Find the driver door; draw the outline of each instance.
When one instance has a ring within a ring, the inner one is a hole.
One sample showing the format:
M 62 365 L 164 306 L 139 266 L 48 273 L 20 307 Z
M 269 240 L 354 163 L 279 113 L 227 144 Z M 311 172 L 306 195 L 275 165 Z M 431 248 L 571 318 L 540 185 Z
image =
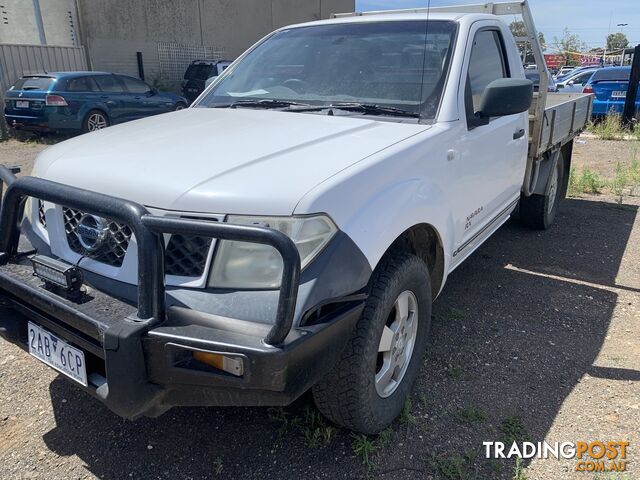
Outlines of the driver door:
M 511 77 L 511 68 L 506 52 L 503 32 L 499 26 L 488 26 L 484 23 L 472 30 L 470 52 L 465 65 L 461 86 L 464 105 L 462 135 L 458 145 L 460 155 L 457 164 L 457 197 L 455 201 L 455 248 L 453 254 L 453 265 L 458 264 L 506 220 L 519 199 L 528 148 L 528 112 L 482 120 L 473 115 L 479 110 L 484 91 L 488 84 L 497 79 Z

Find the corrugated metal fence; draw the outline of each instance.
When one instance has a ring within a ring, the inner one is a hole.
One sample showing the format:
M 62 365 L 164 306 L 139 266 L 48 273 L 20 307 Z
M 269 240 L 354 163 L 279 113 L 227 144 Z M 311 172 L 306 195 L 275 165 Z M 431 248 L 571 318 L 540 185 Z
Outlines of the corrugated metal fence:
M 47 72 L 60 71 L 88 70 L 84 47 L 49 46 L 31 45 L 0 44 L 0 105 L 4 107 L 4 93 L 21 75 Z M 6 127 L 3 116 L 0 116 L 0 128 L 2 132 L 2 136 L 6 136 Z

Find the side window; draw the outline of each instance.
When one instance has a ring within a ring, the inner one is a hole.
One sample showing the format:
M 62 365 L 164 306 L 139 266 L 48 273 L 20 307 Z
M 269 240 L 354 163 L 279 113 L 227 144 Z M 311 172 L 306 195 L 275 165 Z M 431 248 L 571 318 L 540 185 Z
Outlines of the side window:
M 138 94 L 143 94 L 148 93 L 151 89 L 148 84 L 142 81 L 132 77 L 120 75 L 118 75 L 119 79 L 123 82 L 127 91 L 131 93 Z
M 589 72 L 584 74 L 580 75 L 574 80 L 574 84 L 578 85 L 582 85 L 586 84 L 593 74 L 593 72 Z
M 102 92 L 119 93 L 123 92 L 123 88 L 121 84 L 114 75 L 99 75 L 94 77 L 95 81 Z
M 89 77 L 79 77 L 68 80 L 66 90 L 69 92 L 91 92 L 96 90 L 95 86 Z
M 494 30 L 482 30 L 477 33 L 472 48 L 469 64 L 466 91 L 466 100 L 467 118 L 473 117 L 474 113 L 479 110 L 481 99 L 485 89 L 489 83 L 497 79 L 509 77 L 507 66 L 504 58 L 501 37 L 498 31 Z

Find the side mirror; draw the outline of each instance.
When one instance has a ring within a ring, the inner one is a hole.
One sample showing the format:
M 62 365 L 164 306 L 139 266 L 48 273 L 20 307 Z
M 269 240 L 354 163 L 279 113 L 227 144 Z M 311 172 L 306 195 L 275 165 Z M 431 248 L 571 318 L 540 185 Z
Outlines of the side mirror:
M 154 87 L 151 87 L 149 91 L 147 93 L 148 96 L 153 96 L 157 94 L 158 94 L 158 90 Z
M 568 82 L 567 85 L 572 86 L 575 84 L 575 81 L 572 80 Z
M 530 80 L 522 79 L 504 78 L 492 81 L 485 89 L 481 100 L 480 109 L 475 115 L 478 117 L 487 119 L 493 117 L 505 116 L 525 112 L 530 108 L 533 96 L 533 84 Z

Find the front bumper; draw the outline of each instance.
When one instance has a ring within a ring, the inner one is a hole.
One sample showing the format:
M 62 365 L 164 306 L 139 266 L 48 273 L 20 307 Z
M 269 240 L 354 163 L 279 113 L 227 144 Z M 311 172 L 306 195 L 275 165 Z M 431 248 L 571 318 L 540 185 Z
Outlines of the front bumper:
M 16 179 L 6 168 L 0 166 L 0 177 L 8 186 L 0 213 L 0 299 L 0 336 L 26 349 L 27 322 L 31 320 L 85 352 L 89 387 L 83 387 L 121 417 L 155 416 L 174 406 L 287 405 L 309 388 L 335 364 L 363 308 L 364 297 L 360 295 L 339 299 L 317 308 L 311 325 L 292 328 L 299 278 L 300 262 L 296 247 L 285 235 L 271 229 L 151 216 L 141 205 L 35 178 Z M 66 205 L 126 223 L 133 229 L 138 245 L 138 286 L 137 305 L 133 306 L 91 287 L 81 302 L 46 289 L 18 253 L 19 232 L 17 227 L 24 199 L 28 196 Z M 279 251 L 285 262 L 275 324 L 266 325 L 199 312 L 179 306 L 166 307 L 163 266 L 164 245 L 161 239 L 164 233 L 179 233 L 187 235 L 208 235 L 216 238 L 270 244 Z M 229 354 L 242 359 L 244 375 L 236 377 L 194 360 L 193 352 Z

